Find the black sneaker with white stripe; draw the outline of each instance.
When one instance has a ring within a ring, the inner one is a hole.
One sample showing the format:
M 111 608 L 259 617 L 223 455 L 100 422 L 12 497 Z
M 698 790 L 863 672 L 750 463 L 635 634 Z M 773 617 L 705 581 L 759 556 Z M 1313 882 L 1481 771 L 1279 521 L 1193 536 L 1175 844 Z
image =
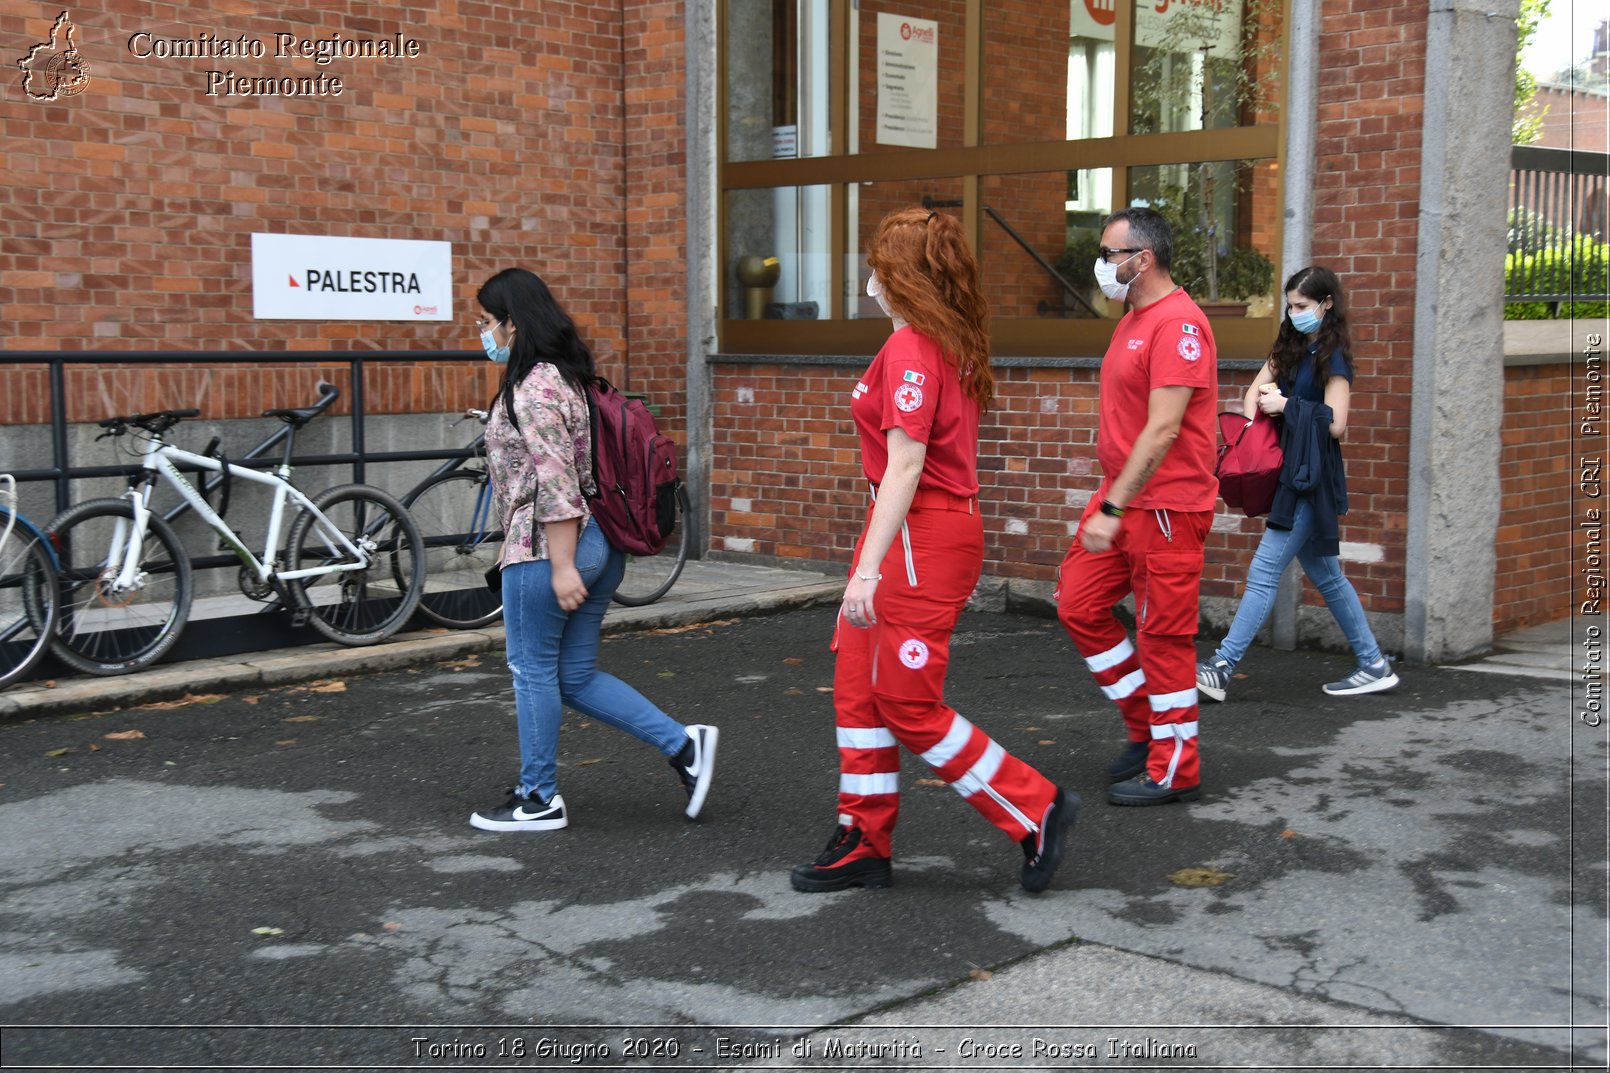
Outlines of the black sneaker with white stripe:
M 719 732 L 715 726 L 695 724 L 687 726 L 688 740 L 680 751 L 669 763 L 683 784 L 688 800 L 684 815 L 694 820 L 702 809 L 712 780 Z
M 559 830 L 567 826 L 568 821 L 562 796 L 556 793 L 550 800 L 544 800 L 534 792 L 528 796 L 521 796 L 516 789 L 510 789 L 508 800 L 501 806 L 472 813 L 469 823 L 477 829 L 496 832 L 529 832 Z

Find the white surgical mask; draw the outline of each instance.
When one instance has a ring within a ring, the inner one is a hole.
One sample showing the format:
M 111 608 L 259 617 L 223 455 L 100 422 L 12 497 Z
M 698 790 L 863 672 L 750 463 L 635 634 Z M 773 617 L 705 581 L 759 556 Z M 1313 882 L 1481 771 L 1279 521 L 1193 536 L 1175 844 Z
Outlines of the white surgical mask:
M 874 271 L 868 278 L 866 292 L 869 296 L 874 298 L 885 315 L 891 319 L 894 330 L 898 330 L 908 324 L 906 320 L 898 315 L 889 304 L 884 296 L 882 285 Z
M 1094 266 L 1094 276 L 1104 295 L 1113 301 L 1124 301 L 1127 297 L 1133 278 L 1130 282 L 1120 283 L 1116 280 L 1119 267 L 1138 256 L 1138 252 L 1116 265 L 1108 263 L 1105 259 L 1098 256 Z

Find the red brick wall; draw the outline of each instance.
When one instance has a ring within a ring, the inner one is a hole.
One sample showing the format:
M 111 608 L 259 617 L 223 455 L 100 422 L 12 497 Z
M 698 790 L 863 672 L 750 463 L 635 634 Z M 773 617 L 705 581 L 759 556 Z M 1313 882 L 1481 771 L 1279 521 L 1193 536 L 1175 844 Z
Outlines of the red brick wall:
M 1559 617 L 1571 608 L 1573 588 L 1571 551 L 1575 531 L 1572 521 L 1572 417 L 1570 401 L 1574 396 L 1571 365 L 1513 366 L 1506 369 L 1500 470 L 1501 494 L 1497 551 L 1494 634 Z
M 48 104 L 23 99 L 17 72 L 5 77 L 0 162 L 9 205 L 0 219 L 0 348 L 12 350 L 479 349 L 472 327 L 474 289 L 488 274 L 515 263 L 547 278 L 611 376 L 670 399 L 679 395 L 683 296 L 681 11 L 670 3 L 380 5 L 352 0 L 307 9 L 88 1 L 69 10 L 91 81 L 85 93 Z M 454 245 L 455 320 L 425 323 L 253 321 L 249 234 L 254 231 L 448 240 Z M 316 375 L 233 368 L 202 373 L 152 370 L 138 376 L 86 368 L 71 375 L 70 414 L 74 420 L 189 400 L 214 417 L 254 414 L 264 406 L 308 401 Z M 322 68 L 305 59 L 135 59 L 125 45 L 137 30 L 164 37 L 271 35 L 377 37 L 399 31 L 421 42 L 423 54 L 411 60 L 337 60 Z M 486 400 L 496 377 L 485 361 L 467 366 L 375 369 L 368 378 L 370 411 L 437 411 Z M 203 72 L 222 66 L 243 75 L 338 75 L 346 85 L 340 97 L 208 97 Z M 44 420 L 40 377 L 0 366 L 0 422 Z M 0 11 L 0 41 L 44 42 L 61 7 L 27 2 Z M 636 169 L 631 199 L 624 188 L 627 164 Z
M 1583 152 L 1610 152 L 1610 97 L 1568 90 L 1550 85 L 1539 86 L 1535 101 L 1539 110 L 1545 110 L 1541 135 L 1535 144 L 1540 146 L 1573 149 Z

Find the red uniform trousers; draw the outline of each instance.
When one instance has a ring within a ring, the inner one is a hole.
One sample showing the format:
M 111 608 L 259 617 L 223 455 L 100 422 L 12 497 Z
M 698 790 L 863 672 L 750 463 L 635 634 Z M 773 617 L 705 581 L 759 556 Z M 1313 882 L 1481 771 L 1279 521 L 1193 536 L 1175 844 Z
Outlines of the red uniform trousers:
M 1200 784 L 1195 637 L 1198 627 L 1198 597 L 1204 561 L 1204 542 L 1213 513 L 1131 509 L 1125 512 L 1111 550 L 1091 554 L 1076 537 L 1060 568 L 1057 595 L 1059 618 L 1105 695 L 1119 706 L 1131 741 L 1150 741 L 1146 774 L 1164 786 L 1192 787 Z M 1135 646 L 1112 610 L 1127 592 L 1134 594 L 1138 627 Z M 1086 507 L 1085 521 L 1099 509 L 1099 495 Z
M 851 626 L 841 616 L 835 630 L 835 709 L 840 762 L 839 823 L 861 829 L 864 843 L 877 856 L 888 856 L 898 813 L 899 745 L 921 756 L 948 785 L 1015 841 L 1037 832 L 1055 796 L 1056 786 L 1027 764 L 1011 755 L 942 700 L 950 637 L 981 573 L 984 531 L 975 501 L 939 492 L 919 491 L 900 534 L 880 568 L 882 577 L 873 600 L 877 623 L 866 630 Z

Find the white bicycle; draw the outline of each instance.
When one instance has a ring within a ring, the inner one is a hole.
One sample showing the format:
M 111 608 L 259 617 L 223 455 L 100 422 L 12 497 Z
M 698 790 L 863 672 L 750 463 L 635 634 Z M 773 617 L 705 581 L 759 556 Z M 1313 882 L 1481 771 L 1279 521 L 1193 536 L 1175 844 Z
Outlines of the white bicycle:
M 51 643 L 52 652 L 74 669 L 97 676 L 127 673 L 160 659 L 179 638 L 192 602 L 191 562 L 174 530 L 149 508 L 158 478 L 174 488 L 240 560 L 239 587 L 247 597 L 291 609 L 294 625 L 308 624 L 328 639 L 348 645 L 373 644 L 397 632 L 415 610 L 425 581 L 424 542 L 406 509 L 390 494 L 363 484 L 338 485 L 310 499 L 290 483 L 289 455 L 271 472 L 261 472 L 168 445 L 163 437 L 182 419 L 199 415 L 199 410 L 185 409 L 116 417 L 99 422 L 104 438 L 134 433 L 142 440 L 141 467 L 123 496 L 75 503 L 56 517 L 46 531 L 60 558 L 60 623 Z M 254 553 L 183 475 L 176 462 L 270 487 L 274 492 L 260 555 Z M 305 410 L 264 411 L 295 426 L 306 421 Z M 298 510 L 280 544 L 288 506 Z

